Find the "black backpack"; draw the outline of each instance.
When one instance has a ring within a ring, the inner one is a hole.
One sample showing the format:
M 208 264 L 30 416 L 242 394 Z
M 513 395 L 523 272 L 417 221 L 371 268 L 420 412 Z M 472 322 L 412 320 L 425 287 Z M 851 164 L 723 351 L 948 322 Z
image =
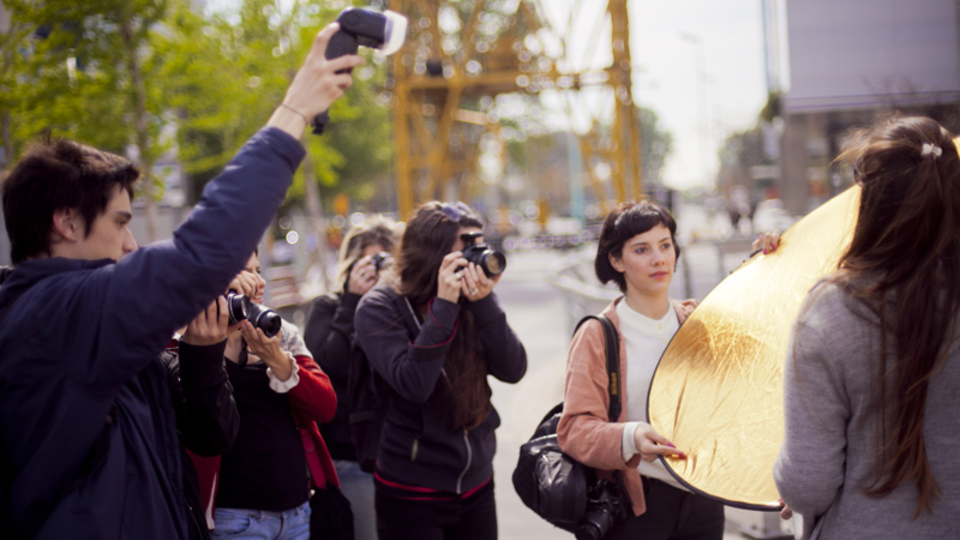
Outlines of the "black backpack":
M 348 416 L 351 440 L 354 447 L 358 464 L 363 471 L 370 473 L 374 471 L 378 453 L 381 432 L 386 413 L 387 399 L 390 389 L 384 380 L 372 370 L 366 357 L 356 344 L 354 344 L 355 355 L 349 367 L 347 393 L 351 412 Z
M 348 418 L 350 427 L 351 441 L 355 450 L 358 464 L 363 471 L 373 474 L 377 459 L 381 434 L 392 390 L 385 380 L 374 371 L 359 345 L 354 343 L 354 358 L 349 367 L 347 390 L 351 413 Z M 400 313 L 410 310 L 410 317 L 404 316 L 403 322 L 412 340 L 418 332 L 416 315 L 402 295 L 393 301 Z
M 577 530 L 587 510 L 588 501 L 598 482 L 594 470 L 581 464 L 562 452 L 558 443 L 557 428 L 563 409 L 562 402 L 550 410 L 540 423 L 530 440 L 521 446 L 517 466 L 513 474 L 514 486 L 522 501 L 538 515 L 557 527 L 573 532 Z M 577 329 L 589 319 L 597 319 L 603 327 L 605 343 L 610 399 L 608 412 L 611 419 L 617 419 L 621 411 L 619 355 L 619 336 L 612 322 L 602 315 L 596 316 L 583 317 L 577 325 Z

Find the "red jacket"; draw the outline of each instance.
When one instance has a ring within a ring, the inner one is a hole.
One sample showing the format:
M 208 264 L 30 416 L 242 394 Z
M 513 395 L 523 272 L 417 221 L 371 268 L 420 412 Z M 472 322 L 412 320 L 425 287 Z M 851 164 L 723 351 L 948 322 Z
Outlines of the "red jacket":
M 287 393 L 295 421 L 300 431 L 306 459 L 314 485 L 317 489 L 324 489 L 331 484 L 339 489 L 340 485 L 331 457 L 316 424 L 329 422 L 335 414 L 337 403 L 336 395 L 329 378 L 319 367 L 304 346 L 291 351 L 299 367 L 299 383 Z M 201 457 L 191 453 L 190 456 L 197 470 L 203 502 L 208 523 L 212 527 L 212 519 L 221 457 Z

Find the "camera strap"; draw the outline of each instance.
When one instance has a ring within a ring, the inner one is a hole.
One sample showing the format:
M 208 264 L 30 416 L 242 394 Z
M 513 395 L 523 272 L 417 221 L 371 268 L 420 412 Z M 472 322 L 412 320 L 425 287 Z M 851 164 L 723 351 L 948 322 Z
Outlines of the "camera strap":
M 582 318 L 577 325 L 575 332 L 588 320 L 595 319 L 601 323 L 604 335 L 605 352 L 608 381 L 609 405 L 608 410 L 608 422 L 617 422 L 622 409 L 619 343 L 618 331 L 612 322 L 606 316 L 602 315 L 588 315 Z

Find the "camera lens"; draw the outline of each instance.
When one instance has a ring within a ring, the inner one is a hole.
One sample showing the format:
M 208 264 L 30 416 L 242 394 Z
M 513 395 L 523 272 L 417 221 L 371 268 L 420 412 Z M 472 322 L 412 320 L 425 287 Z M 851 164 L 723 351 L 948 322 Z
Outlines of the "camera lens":
M 488 250 L 488 252 L 484 254 L 481 267 L 482 266 L 485 272 L 489 276 L 494 276 L 503 273 L 506 267 L 506 258 L 502 253 Z
M 279 315 L 273 310 L 251 303 L 249 316 L 251 323 L 255 327 L 261 329 L 267 337 L 272 337 L 279 333 L 282 325 L 282 321 Z

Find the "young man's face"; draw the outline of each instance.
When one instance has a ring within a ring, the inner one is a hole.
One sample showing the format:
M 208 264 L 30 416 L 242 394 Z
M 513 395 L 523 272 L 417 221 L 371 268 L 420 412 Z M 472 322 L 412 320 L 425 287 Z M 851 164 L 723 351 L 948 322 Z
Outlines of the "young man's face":
M 132 218 L 131 201 L 128 192 L 117 184 L 104 212 L 95 218 L 89 229 L 89 233 L 78 242 L 76 247 L 78 258 L 86 260 L 96 260 L 108 258 L 118 261 L 125 255 L 137 249 L 137 244 L 129 228 L 129 224 Z

